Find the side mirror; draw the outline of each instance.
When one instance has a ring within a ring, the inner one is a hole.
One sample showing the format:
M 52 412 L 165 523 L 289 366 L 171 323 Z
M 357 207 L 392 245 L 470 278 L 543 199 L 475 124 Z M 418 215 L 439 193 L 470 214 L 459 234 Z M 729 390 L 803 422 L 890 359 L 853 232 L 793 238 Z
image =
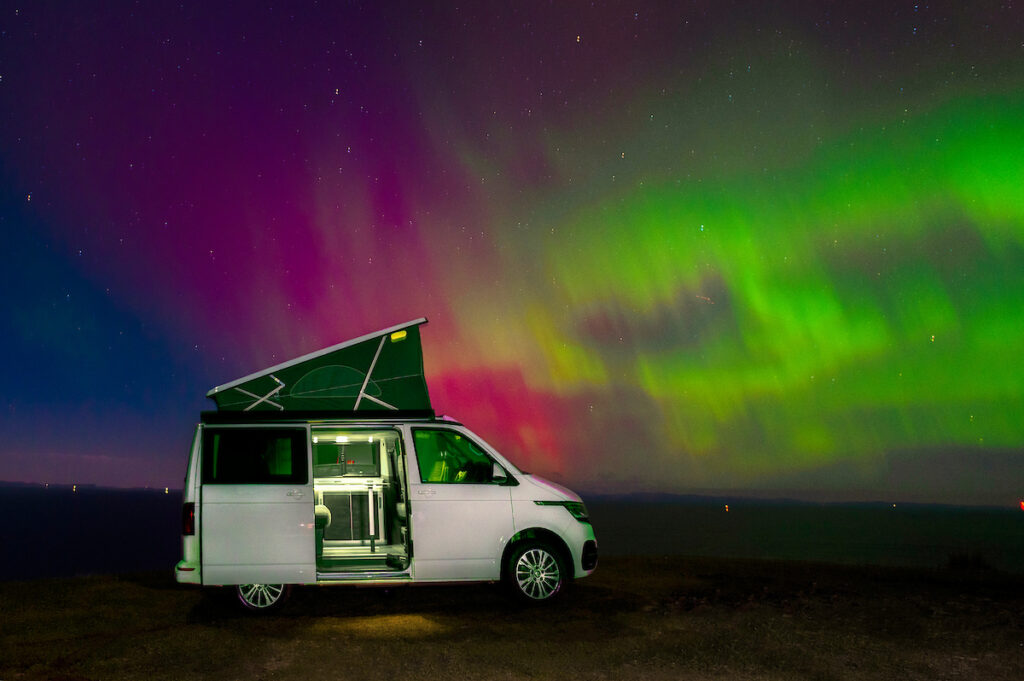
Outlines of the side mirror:
M 498 484 L 504 484 L 507 480 L 507 474 L 501 465 L 496 462 L 494 462 L 492 466 L 492 482 Z

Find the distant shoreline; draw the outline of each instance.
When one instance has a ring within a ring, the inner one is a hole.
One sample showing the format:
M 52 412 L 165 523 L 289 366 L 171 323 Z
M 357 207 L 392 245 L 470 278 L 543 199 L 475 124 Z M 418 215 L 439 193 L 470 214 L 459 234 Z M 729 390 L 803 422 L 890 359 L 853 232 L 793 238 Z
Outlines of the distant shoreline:
M 710 504 L 799 505 L 861 507 L 868 508 L 897 506 L 957 510 L 976 510 L 991 509 L 1024 511 L 1023 500 L 1017 500 L 1001 503 L 959 503 L 898 497 L 888 499 L 876 497 L 868 499 L 846 498 L 826 498 L 826 493 L 812 490 L 796 491 L 754 490 L 710 490 L 694 492 L 632 492 L 621 494 L 581 491 L 580 496 L 588 503 L 624 502 L 629 503 Z M 0 480 L 0 489 L 41 489 L 110 492 L 151 492 L 181 497 L 182 489 L 174 487 L 129 487 L 111 486 L 94 483 L 53 483 L 10 481 Z

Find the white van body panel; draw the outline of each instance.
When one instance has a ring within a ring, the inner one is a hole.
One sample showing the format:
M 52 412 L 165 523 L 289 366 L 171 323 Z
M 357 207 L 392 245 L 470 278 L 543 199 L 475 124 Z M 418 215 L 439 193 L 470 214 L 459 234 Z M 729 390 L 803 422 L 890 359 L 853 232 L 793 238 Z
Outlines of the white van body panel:
M 501 569 L 500 560 L 506 543 L 514 533 L 511 501 L 508 488 L 494 485 L 435 485 L 412 483 L 412 530 L 414 542 L 413 577 L 418 581 L 499 580 Z
M 563 486 L 536 475 L 520 475 L 519 480 L 526 483 L 523 490 L 519 491 L 518 498 L 528 498 L 538 500 L 565 501 L 582 502 L 581 498 L 574 492 Z
M 202 510 L 198 527 L 201 539 L 202 583 L 208 585 L 257 583 L 268 584 L 303 584 L 316 582 L 312 475 L 308 475 L 306 484 L 202 484 L 200 496 Z M 303 428 L 306 447 L 307 471 L 311 471 L 308 428 Z
M 312 484 L 302 485 L 204 485 L 202 492 L 202 564 L 204 584 L 274 583 L 300 584 L 316 582 Z
M 501 558 L 506 544 L 515 532 L 510 491 L 512 487 L 494 484 L 444 484 L 422 483 L 417 456 L 413 455 L 408 459 L 412 533 L 414 544 L 413 577 L 416 581 L 498 580 L 501 573 Z M 493 456 L 494 452 L 481 440 L 465 428 L 446 424 L 430 428 L 455 431 L 469 437 Z M 411 451 L 415 454 L 411 428 L 405 427 L 405 438 Z

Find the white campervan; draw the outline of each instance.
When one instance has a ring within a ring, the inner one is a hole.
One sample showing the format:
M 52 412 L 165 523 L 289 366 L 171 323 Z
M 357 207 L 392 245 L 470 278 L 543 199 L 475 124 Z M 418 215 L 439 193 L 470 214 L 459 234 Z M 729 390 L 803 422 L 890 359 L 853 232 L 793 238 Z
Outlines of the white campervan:
M 420 319 L 292 360 L 209 391 L 219 410 L 203 413 L 193 441 L 183 490 L 183 558 L 176 567 L 176 579 L 183 583 L 234 586 L 241 605 L 260 612 L 281 604 L 293 584 L 396 584 L 467 581 L 504 581 L 525 601 L 542 601 L 557 595 L 569 579 L 589 575 L 597 565 L 595 535 L 581 498 L 565 488 L 522 471 L 459 422 L 432 414 L 427 397 L 418 332 Z

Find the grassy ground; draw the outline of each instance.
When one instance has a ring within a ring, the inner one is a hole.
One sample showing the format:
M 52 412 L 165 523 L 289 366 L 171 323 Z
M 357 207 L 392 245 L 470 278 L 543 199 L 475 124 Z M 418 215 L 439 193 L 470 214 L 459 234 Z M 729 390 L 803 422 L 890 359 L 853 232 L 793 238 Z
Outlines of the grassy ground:
M 276 616 L 252 617 L 237 611 L 226 596 L 175 585 L 169 574 L 0 583 L 0 681 L 19 679 L 353 679 L 741 679 L 1024 679 L 1024 578 L 980 573 L 929 572 L 758 561 L 670 558 L 607 558 L 592 577 L 579 582 L 556 603 L 534 609 L 513 604 L 498 587 L 482 585 L 388 589 L 298 588 L 287 607 Z

